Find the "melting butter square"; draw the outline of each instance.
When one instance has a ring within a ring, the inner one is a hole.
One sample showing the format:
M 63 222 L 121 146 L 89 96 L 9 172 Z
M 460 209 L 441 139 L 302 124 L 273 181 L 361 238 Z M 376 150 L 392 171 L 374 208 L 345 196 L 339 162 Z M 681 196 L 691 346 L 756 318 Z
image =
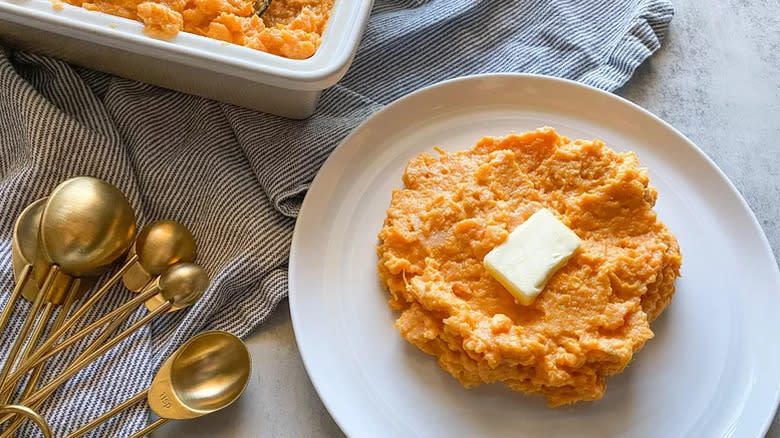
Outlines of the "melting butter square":
M 488 272 L 512 294 L 517 302 L 523 305 L 529 305 L 544 288 L 547 282 L 557 270 L 564 266 L 581 244 L 581 240 L 573 231 L 560 221 L 548 209 L 540 209 L 514 230 L 510 234 L 505 242 L 491 250 L 484 258 L 483 263 Z

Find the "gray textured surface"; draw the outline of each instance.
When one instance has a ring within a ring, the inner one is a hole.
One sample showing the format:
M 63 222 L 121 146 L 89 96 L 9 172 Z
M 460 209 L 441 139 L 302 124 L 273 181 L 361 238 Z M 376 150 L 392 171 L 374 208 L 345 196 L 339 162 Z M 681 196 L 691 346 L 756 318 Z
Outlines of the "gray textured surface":
M 648 109 L 676 127 L 707 153 L 730 178 L 752 207 L 765 231 L 775 254 L 780 254 L 780 101 L 780 3 L 775 0 L 725 0 L 721 2 L 676 0 L 676 15 L 664 47 L 650 61 L 646 62 L 620 94 Z M 255 367 L 251 385 L 242 400 L 225 411 L 197 420 L 169 425 L 156 434 L 154 438 L 194 437 L 338 437 L 341 433 L 320 402 L 306 374 L 296 348 L 286 301 L 271 320 L 249 339 Z M 780 438 L 780 422 L 777 418 L 767 437 Z

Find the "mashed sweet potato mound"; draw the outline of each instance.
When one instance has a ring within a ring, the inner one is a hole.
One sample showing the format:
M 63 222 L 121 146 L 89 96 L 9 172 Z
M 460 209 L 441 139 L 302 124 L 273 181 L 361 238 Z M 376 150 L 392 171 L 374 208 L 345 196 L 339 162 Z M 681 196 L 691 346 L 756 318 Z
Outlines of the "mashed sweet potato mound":
M 536 131 L 502 138 L 485 137 L 470 150 L 456 153 L 422 154 L 408 162 L 403 179 L 406 188 L 395 191 L 378 241 L 379 276 L 390 293 L 389 307 L 401 312 L 395 324 L 403 337 L 426 353 L 437 356 L 439 365 L 467 387 L 483 383 L 502 382 L 514 390 L 544 395 L 550 407 L 603 397 L 606 376 L 621 372 L 653 334 L 649 325 L 671 301 L 682 260 L 677 241 L 652 210 L 658 195 L 633 153 L 617 153 L 599 141 L 571 141 L 547 127 Z M 554 275 L 530 306 L 516 304 L 511 294 L 489 275 L 481 263 L 485 254 L 505 240 L 510 232 L 541 208 L 549 209 L 584 241 L 569 262 Z
M 170 39 L 182 31 L 201 35 L 293 59 L 303 59 L 312 56 L 320 45 L 322 34 L 328 21 L 334 0 L 273 0 L 261 18 L 255 15 L 254 0 L 64 0 L 68 3 L 93 10 L 140 21 L 145 24 L 144 33 L 156 38 Z

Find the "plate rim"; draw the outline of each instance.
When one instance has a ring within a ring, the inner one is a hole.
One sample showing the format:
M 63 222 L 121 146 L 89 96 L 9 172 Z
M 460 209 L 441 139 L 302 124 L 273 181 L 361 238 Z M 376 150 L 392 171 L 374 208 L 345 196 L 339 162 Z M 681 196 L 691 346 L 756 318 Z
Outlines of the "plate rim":
M 767 256 L 774 261 L 775 292 L 780 296 L 780 269 L 777 265 L 777 260 L 767 238 L 766 233 L 748 203 L 730 179 L 709 156 L 686 136 L 670 124 L 648 110 L 617 94 L 572 80 L 547 75 L 524 73 L 486 73 L 456 77 L 426 86 L 405 95 L 388 104 L 364 120 L 349 133 L 331 152 L 320 168 L 310 184 L 296 218 L 290 249 L 288 268 L 288 299 L 293 330 L 298 350 L 308 377 L 318 396 L 334 421 L 345 434 L 349 437 L 351 429 L 346 423 L 332 408 L 331 396 L 323 391 L 320 383 L 315 378 L 313 360 L 301 346 L 306 343 L 301 327 L 302 322 L 296 311 L 297 294 L 295 290 L 297 248 L 300 244 L 300 236 L 299 225 L 312 201 L 310 194 L 321 178 L 344 150 L 344 146 L 360 134 L 367 124 L 374 119 L 413 98 L 429 91 L 459 83 L 488 78 L 516 80 L 528 80 L 547 81 L 556 85 L 573 86 L 589 92 L 594 92 L 619 104 L 626 105 L 631 109 L 649 118 L 678 137 L 710 167 L 736 197 L 750 218 L 754 227 L 759 230 L 760 239 L 763 250 L 762 258 Z M 773 404 L 767 417 L 760 426 L 761 436 L 765 435 L 772 424 L 780 403 L 780 380 L 775 385 Z

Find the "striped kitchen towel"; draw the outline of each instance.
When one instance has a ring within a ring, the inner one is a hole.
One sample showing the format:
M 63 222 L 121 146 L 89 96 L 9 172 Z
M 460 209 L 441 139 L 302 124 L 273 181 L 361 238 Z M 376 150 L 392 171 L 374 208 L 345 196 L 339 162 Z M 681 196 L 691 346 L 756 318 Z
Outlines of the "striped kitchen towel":
M 148 385 L 157 366 L 183 341 L 204 329 L 222 329 L 243 336 L 264 322 L 287 293 L 287 261 L 295 217 L 309 183 L 334 146 L 363 120 L 389 102 L 421 87 L 454 77 L 485 72 L 528 72 L 565 77 L 611 91 L 624 84 L 638 65 L 658 48 L 674 12 L 669 0 L 377 0 L 363 41 L 349 74 L 337 85 L 324 92 L 317 113 L 308 120 L 288 120 L 84 69 L 58 60 L 0 47 L 0 306 L 7 300 L 12 284 L 10 239 L 15 218 L 28 203 L 47 195 L 58 182 L 76 175 L 95 175 L 116 185 L 131 199 L 141 225 L 160 218 L 173 218 L 191 227 L 199 246 L 199 260 L 212 276 L 212 284 L 201 301 L 191 309 L 166 316 L 128 340 L 61 388 L 41 410 L 58 435 L 64 435 Z M 141 428 L 147 420 L 145 406 L 138 405 L 94 432 L 94 437 L 123 436 Z M 0 337 L 0 352 L 6 350 L 20 324 L 22 311 L 16 313 L 10 329 Z M 131 296 L 119 286 L 97 311 L 103 312 Z M 60 358 L 50 369 L 55 373 L 68 358 Z

